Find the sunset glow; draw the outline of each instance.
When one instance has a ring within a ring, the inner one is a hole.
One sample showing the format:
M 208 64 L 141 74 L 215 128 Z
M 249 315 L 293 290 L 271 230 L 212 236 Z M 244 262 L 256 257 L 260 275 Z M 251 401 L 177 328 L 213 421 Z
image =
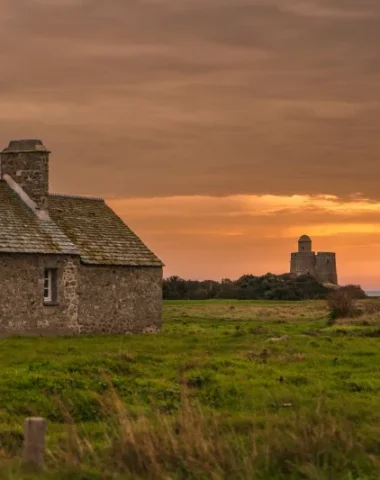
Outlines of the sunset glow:
M 380 96 L 378 35 L 380 30 L 380 2 L 365 0 L 150 0 L 107 2 L 103 0 L 1 0 L 0 49 L 3 66 L 0 96 L 0 128 L 3 147 L 13 138 L 41 138 L 52 152 L 50 167 L 51 191 L 103 197 L 165 262 L 165 275 L 177 274 L 187 278 L 234 278 L 245 273 L 287 272 L 290 252 L 297 248 L 297 238 L 305 233 L 312 237 L 314 250 L 336 251 L 340 282 L 360 283 L 367 288 L 380 289 Z
M 333 196 L 289 196 L 258 195 L 240 196 L 204 197 L 200 196 L 117 199 L 109 199 L 108 204 L 156 249 L 167 265 L 166 275 L 175 274 L 188 277 L 220 279 L 228 273 L 232 278 L 246 273 L 262 274 L 267 272 L 282 273 L 287 272 L 290 252 L 296 249 L 298 237 L 305 232 L 313 238 L 315 250 L 336 251 L 340 278 L 344 283 L 360 282 L 368 288 L 375 288 L 377 284 L 377 273 L 380 263 L 378 252 L 380 248 L 380 203 L 363 198 L 344 199 Z M 379 262 L 372 262 L 370 258 L 379 258 Z M 182 251 L 186 251 L 186 259 L 181 256 Z

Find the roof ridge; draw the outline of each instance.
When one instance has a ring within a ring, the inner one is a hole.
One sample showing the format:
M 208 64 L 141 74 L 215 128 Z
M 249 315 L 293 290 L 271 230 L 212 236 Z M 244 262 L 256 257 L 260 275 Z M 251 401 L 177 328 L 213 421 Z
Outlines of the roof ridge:
M 77 195 L 64 194 L 54 193 L 49 193 L 49 196 L 56 197 L 68 198 L 77 199 L 84 199 L 89 200 L 100 201 L 104 202 L 105 201 L 104 198 L 98 197 L 87 196 Z

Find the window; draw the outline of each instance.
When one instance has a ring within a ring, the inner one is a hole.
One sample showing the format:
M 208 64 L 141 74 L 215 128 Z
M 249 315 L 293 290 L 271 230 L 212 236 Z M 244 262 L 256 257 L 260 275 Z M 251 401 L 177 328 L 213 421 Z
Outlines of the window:
M 44 303 L 55 303 L 57 299 L 56 285 L 57 285 L 56 277 L 57 277 L 55 269 L 45 269 L 44 276 Z

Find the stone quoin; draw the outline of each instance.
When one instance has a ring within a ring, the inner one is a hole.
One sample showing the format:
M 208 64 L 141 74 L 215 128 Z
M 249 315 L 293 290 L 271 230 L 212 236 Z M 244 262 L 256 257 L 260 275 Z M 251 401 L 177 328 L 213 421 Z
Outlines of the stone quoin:
M 115 213 L 107 205 L 103 199 L 65 195 L 49 194 L 49 152 L 40 140 L 15 140 L 0 153 L 0 334 L 121 334 L 159 331 L 161 327 L 162 305 L 162 278 L 163 264 Z

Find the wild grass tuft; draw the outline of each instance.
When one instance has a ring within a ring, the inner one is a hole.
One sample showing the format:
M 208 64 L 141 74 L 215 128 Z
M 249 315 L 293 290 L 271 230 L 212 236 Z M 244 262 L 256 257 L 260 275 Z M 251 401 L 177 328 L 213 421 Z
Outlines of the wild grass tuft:
M 9 338 L 0 340 L 0 480 L 42 479 L 108 480 L 257 479 L 370 480 L 380 478 L 380 412 L 379 408 L 380 382 L 378 367 L 380 363 L 380 301 L 358 300 L 357 304 L 363 312 L 361 316 L 338 319 L 334 325 L 325 325 L 329 313 L 325 302 L 166 302 L 163 333 L 153 336 L 54 338 Z M 22 449 L 22 426 L 26 416 L 42 416 L 48 419 L 46 469 L 36 476 L 22 471 L 19 466 Z M 267 341 L 285 337 L 287 341 Z
M 351 318 L 359 316 L 362 313 L 360 309 L 357 308 L 354 296 L 350 290 L 345 290 L 341 289 L 330 292 L 327 299 L 327 304 L 329 312 L 329 323 L 330 325 L 334 324 L 337 319 L 342 318 Z
M 165 480 L 170 479 L 259 479 L 272 478 L 281 479 L 376 478 L 373 473 L 380 474 L 380 466 L 376 458 L 380 450 L 379 430 L 370 438 L 361 438 L 354 430 L 350 421 L 334 417 L 325 407 L 322 401 L 317 403 L 316 409 L 306 412 L 289 412 L 273 415 L 268 412 L 264 423 L 253 417 L 239 422 L 226 415 L 206 411 L 196 402 L 192 402 L 187 393 L 182 391 L 181 407 L 175 414 L 167 415 L 156 412 L 148 416 L 143 414 L 131 414 L 114 391 L 108 397 L 105 407 L 108 412 L 107 428 L 103 430 L 99 446 L 93 444 L 90 436 L 83 430 L 70 424 L 66 439 L 57 452 L 49 458 L 48 465 L 51 470 L 68 471 L 77 478 L 96 478 L 90 476 L 94 470 L 103 480 L 120 478 Z

